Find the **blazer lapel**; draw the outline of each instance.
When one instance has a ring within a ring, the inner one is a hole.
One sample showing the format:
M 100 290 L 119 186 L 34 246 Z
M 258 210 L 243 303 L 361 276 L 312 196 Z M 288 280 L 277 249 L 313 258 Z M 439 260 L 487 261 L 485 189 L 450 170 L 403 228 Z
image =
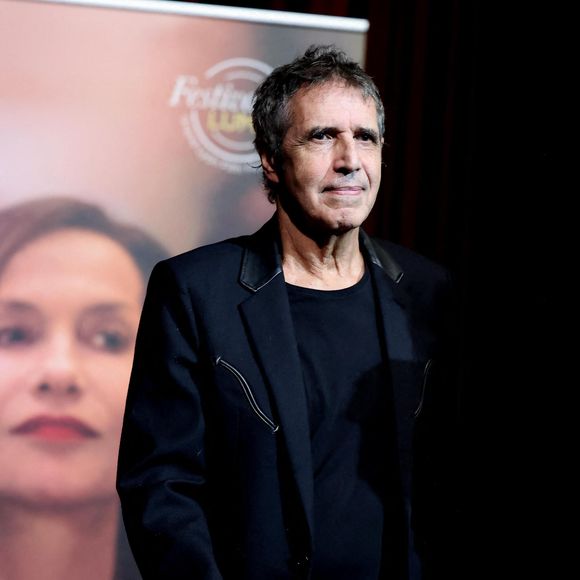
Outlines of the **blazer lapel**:
M 248 248 L 244 259 L 240 282 L 254 293 L 239 306 L 257 359 L 263 371 L 272 393 L 283 438 L 300 499 L 303 505 L 311 540 L 313 527 L 313 476 L 308 411 L 299 355 L 283 276 L 274 234 L 265 230 L 274 224 L 269 223 L 257 235 L 258 243 Z
M 399 284 L 403 274 L 387 253 L 374 252 L 369 239 L 363 237 L 363 241 L 371 266 L 371 271 L 382 329 L 383 345 L 387 359 L 397 439 L 396 443 L 402 487 L 405 495 L 409 496 L 411 481 L 411 452 L 414 423 L 413 413 L 419 401 L 422 382 L 422 369 L 418 361 L 416 345 L 416 337 L 413 333 L 408 303 L 409 297 Z

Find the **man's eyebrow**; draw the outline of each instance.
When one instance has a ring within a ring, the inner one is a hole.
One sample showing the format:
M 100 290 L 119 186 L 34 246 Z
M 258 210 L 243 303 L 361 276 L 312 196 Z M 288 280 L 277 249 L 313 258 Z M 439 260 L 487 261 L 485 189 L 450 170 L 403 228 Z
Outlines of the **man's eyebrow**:
M 307 137 L 311 137 L 318 133 L 323 133 L 332 135 L 341 132 L 338 127 L 332 126 L 321 126 L 319 125 L 306 129 L 305 134 Z M 355 128 L 353 133 L 356 135 L 360 135 L 362 134 L 367 135 L 373 138 L 378 141 L 379 139 L 379 134 L 377 130 L 371 127 L 364 126 L 360 126 Z
M 309 137 L 313 136 L 317 133 L 321 133 L 334 134 L 338 132 L 338 130 L 336 127 L 328 126 L 315 126 L 306 130 L 306 135 Z

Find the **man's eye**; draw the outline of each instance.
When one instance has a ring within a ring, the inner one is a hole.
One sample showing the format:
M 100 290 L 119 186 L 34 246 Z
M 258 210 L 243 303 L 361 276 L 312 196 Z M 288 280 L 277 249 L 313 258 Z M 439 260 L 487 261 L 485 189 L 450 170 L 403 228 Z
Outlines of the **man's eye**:
M 314 140 L 322 140 L 329 139 L 330 135 L 326 132 L 322 131 L 318 131 L 313 133 L 312 132 L 311 138 Z
M 16 326 L 0 328 L 0 348 L 6 348 L 29 344 L 34 341 L 34 332 L 26 327 Z
M 362 141 L 367 142 L 376 142 L 376 140 L 375 136 L 371 133 L 365 132 L 361 132 L 363 133 L 358 134 L 357 138 Z

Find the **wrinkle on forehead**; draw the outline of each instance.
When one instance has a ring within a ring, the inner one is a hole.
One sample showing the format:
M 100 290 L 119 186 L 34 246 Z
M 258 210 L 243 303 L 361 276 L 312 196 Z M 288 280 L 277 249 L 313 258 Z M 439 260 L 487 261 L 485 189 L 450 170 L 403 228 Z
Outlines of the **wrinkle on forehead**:
M 381 140 L 375 104 L 372 98 L 365 98 L 357 88 L 337 86 L 333 84 L 308 89 L 297 97 L 292 106 L 292 121 L 288 127 L 283 141 L 287 147 L 291 141 L 295 144 L 307 142 L 314 131 L 318 130 L 326 130 L 333 133 L 352 132 L 353 134 L 365 132 L 373 135 L 377 143 Z

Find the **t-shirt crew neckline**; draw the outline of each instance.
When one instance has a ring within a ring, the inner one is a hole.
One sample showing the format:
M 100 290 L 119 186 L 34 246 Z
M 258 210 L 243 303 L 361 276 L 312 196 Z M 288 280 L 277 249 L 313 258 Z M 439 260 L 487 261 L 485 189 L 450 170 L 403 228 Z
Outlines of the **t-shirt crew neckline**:
M 317 289 L 295 285 L 288 282 L 286 282 L 286 286 L 291 293 L 320 297 L 330 297 L 334 298 L 346 296 L 349 296 L 359 291 L 364 288 L 370 277 L 368 269 L 366 269 L 361 279 L 353 285 L 345 288 L 332 290 L 321 289 Z

